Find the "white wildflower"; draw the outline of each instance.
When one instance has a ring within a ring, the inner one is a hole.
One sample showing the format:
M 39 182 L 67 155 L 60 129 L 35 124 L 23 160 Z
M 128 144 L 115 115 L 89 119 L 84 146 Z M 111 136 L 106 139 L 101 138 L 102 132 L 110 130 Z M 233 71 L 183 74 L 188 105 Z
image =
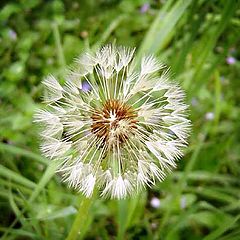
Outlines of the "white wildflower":
M 159 208 L 161 203 L 159 198 L 155 197 L 153 197 L 150 202 L 151 206 L 154 208 Z
M 184 94 L 180 87 L 169 80 L 169 69 L 164 70 L 164 65 L 160 63 L 152 56 L 147 56 L 143 58 L 139 67 L 134 59 L 134 49 L 123 47 L 117 47 L 113 45 L 106 45 L 94 54 L 89 52 L 76 59 L 75 66 L 70 71 L 63 86 L 52 76 L 46 78 L 43 82 L 46 88 L 45 100 L 47 104 L 47 109 L 36 111 L 35 120 L 42 128 L 41 136 L 43 140 L 41 150 L 45 156 L 59 162 L 59 171 L 62 175 L 64 180 L 70 186 L 81 192 L 87 197 L 91 196 L 95 188 L 101 189 L 101 196 L 121 199 L 133 194 L 144 187 L 153 185 L 158 181 L 163 181 L 167 172 L 176 167 L 176 160 L 183 156 L 182 150 L 187 144 L 187 139 L 190 129 L 190 122 L 187 118 L 186 112 L 188 107 L 184 102 Z M 84 88 L 83 84 L 87 84 L 88 90 Z
M 213 112 L 207 112 L 205 115 L 205 119 L 209 121 L 212 121 L 214 118 L 215 117 Z

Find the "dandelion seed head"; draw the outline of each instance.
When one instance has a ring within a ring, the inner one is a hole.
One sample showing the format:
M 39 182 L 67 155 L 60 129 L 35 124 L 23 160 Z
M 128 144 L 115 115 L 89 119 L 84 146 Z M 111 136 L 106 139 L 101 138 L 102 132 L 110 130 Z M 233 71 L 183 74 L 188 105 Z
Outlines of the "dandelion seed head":
M 135 117 L 137 116 L 131 108 L 125 104 L 117 100 L 108 100 L 104 105 L 101 110 L 97 110 L 92 116 L 92 123 L 91 127 L 92 131 L 99 139 L 103 139 L 104 143 L 109 144 L 109 146 L 114 147 L 118 144 L 120 144 L 126 141 L 133 130 L 136 126 L 136 122 Z
M 87 197 L 91 197 L 95 188 L 99 189 L 101 196 L 119 199 L 124 198 L 164 180 L 168 172 L 176 167 L 176 161 L 183 156 L 183 150 L 186 146 L 191 126 L 187 112 L 188 108 L 184 100 L 185 96 L 181 88 L 170 80 L 169 70 L 152 55 L 143 57 L 139 67 L 134 56 L 134 49 L 112 45 L 106 45 L 94 53 L 88 52 L 75 59 L 74 67 L 70 69 L 63 86 L 54 76 L 47 77 L 43 82 L 45 87 L 44 98 L 46 109 L 37 111 L 33 120 L 42 127 L 40 134 L 42 139 L 41 150 L 44 155 L 50 159 L 59 162 L 58 172 L 62 175 L 63 181 L 73 188 L 82 193 Z

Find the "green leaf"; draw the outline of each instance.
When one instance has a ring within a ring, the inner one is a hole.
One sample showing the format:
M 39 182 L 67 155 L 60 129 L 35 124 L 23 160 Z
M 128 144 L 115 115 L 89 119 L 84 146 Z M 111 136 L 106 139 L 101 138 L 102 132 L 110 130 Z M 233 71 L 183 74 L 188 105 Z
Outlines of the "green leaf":
M 32 189 L 36 187 L 36 184 L 28 179 L 17 173 L 7 168 L 2 165 L 0 165 L 0 176 L 1 176 L 10 180 L 13 181 L 18 182 L 16 183 L 21 184 L 29 188 L 33 188 Z
M 232 229 L 236 222 L 240 219 L 240 215 L 238 215 L 238 216 L 232 219 L 230 219 L 227 221 L 223 221 L 221 225 L 214 231 L 209 234 L 209 235 L 202 239 L 205 240 L 213 240 L 218 239 L 221 235 L 222 237 L 222 234 L 228 230 Z
M 28 150 L 15 146 L 10 144 L 0 143 L 0 151 L 6 151 L 12 154 L 17 155 L 23 156 L 28 158 L 33 159 L 41 163 L 48 165 L 49 163 L 49 161 L 45 158 L 38 154 L 32 152 Z
M 159 13 L 151 26 L 144 39 L 140 47 L 138 52 L 138 56 L 142 56 L 144 54 L 155 54 L 161 50 L 169 40 L 169 38 L 176 25 L 185 12 L 187 8 L 190 4 L 192 0 L 179 0 L 172 6 L 170 10 L 167 8 L 172 4 L 170 3 L 175 2 L 170 0 L 166 3 L 162 9 L 160 9 Z

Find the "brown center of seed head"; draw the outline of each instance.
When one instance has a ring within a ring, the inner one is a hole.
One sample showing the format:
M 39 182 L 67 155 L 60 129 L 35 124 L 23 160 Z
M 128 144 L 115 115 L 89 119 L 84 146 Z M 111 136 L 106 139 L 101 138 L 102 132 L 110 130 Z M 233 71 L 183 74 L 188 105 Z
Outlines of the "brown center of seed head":
M 136 123 L 138 123 L 136 119 L 137 115 L 131 107 L 126 104 L 121 102 L 122 101 L 116 100 L 111 99 L 106 101 L 101 110 L 95 110 L 92 116 L 92 120 L 91 131 L 98 136 L 99 140 L 101 144 L 107 143 L 111 148 L 117 145 L 117 144 L 121 144 L 125 142 L 134 131 L 137 127 Z

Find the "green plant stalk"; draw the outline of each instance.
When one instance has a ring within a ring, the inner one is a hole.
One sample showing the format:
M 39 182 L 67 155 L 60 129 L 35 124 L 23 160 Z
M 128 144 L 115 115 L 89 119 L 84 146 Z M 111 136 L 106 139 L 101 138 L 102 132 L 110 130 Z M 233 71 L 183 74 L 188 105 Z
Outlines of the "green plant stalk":
M 192 171 L 197 160 L 197 158 L 202 148 L 207 135 L 208 135 L 209 131 L 209 125 L 207 125 L 200 143 L 199 143 L 198 147 L 196 147 L 194 152 L 193 153 L 191 158 L 187 165 L 186 164 L 185 170 L 183 174 L 181 180 L 180 178 L 178 187 L 174 193 L 172 200 L 173 199 L 180 198 L 180 196 L 186 183 L 188 177 L 190 172 Z M 171 215 L 173 210 L 172 207 L 173 205 L 170 204 L 165 213 L 162 219 L 161 224 L 158 229 L 157 234 L 156 234 L 154 239 L 157 239 L 158 236 L 160 236 L 160 234 L 166 225 Z
M 57 23 L 54 23 L 53 26 L 53 33 L 55 41 L 56 46 L 57 48 L 57 52 L 58 56 L 59 66 L 64 68 L 66 67 L 66 63 L 64 54 L 63 49 L 61 42 L 61 39 L 58 26 Z
M 127 225 L 126 217 L 128 214 L 128 199 L 122 199 L 117 201 L 118 207 L 118 227 L 117 240 L 123 240 Z
M 70 231 L 66 239 L 67 240 L 74 240 L 82 237 L 82 235 L 84 232 L 85 224 L 87 224 L 87 217 L 94 197 L 88 198 L 84 198 L 81 198 L 77 214 L 75 219 L 73 223 Z
M 34 190 L 26 203 L 27 203 L 26 207 L 22 209 L 21 213 L 18 215 L 17 216 L 10 226 L 7 228 L 4 234 L 1 239 L 8 239 L 7 236 L 18 221 L 19 219 L 27 209 L 28 205 L 30 205 L 37 197 L 42 190 L 43 190 L 47 183 L 48 183 L 55 173 L 57 166 L 57 162 L 52 162 L 47 168 L 41 179 L 37 185 L 35 186 L 34 184 Z

